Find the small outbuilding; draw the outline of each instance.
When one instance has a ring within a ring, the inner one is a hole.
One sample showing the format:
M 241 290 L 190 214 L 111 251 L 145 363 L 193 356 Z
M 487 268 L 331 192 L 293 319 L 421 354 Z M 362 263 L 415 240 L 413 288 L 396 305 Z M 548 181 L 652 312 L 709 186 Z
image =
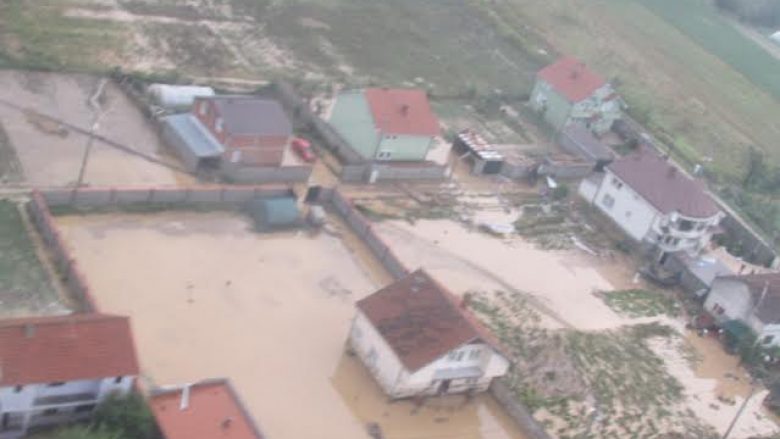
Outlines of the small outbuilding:
M 295 197 L 274 197 L 272 198 L 257 198 L 249 202 L 247 208 L 249 213 L 255 221 L 256 227 L 260 230 L 265 230 L 296 227 L 300 225 L 300 214 Z
M 159 106 L 168 110 L 189 110 L 192 106 L 196 98 L 203 97 L 210 97 L 215 95 L 213 88 L 205 86 L 175 85 L 163 84 L 157 83 L 149 86 L 148 92 L 154 102 Z

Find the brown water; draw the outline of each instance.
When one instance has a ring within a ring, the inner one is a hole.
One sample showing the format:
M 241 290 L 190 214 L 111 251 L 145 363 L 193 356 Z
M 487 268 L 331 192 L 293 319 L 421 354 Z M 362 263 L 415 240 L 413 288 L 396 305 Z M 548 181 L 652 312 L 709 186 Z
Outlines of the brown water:
M 344 354 L 344 345 L 354 310 L 354 301 L 378 289 L 387 279 L 370 264 L 360 263 L 360 247 L 347 236 L 348 249 L 339 238 L 324 233 L 315 237 L 295 231 L 262 236 L 251 232 L 249 223 L 240 216 L 222 213 L 203 214 L 175 212 L 165 214 L 64 217 L 56 219 L 92 285 L 100 310 L 130 315 L 144 376 L 156 384 L 175 384 L 213 377 L 230 377 L 267 436 L 279 438 L 367 438 L 365 423 L 379 422 L 388 439 L 448 438 L 461 439 L 522 439 L 504 413 L 486 395 L 469 402 L 457 398 L 436 400 L 417 410 L 411 402 L 388 403 L 361 365 Z

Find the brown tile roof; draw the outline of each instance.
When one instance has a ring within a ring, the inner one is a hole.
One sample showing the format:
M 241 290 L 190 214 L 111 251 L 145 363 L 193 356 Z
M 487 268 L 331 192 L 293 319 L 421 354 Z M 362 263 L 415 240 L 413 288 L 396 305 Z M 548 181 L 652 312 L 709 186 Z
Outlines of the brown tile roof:
M 224 379 L 203 381 L 189 386 L 189 393 L 185 406 L 182 408 L 182 399 L 183 387 L 172 390 L 154 391 L 150 400 L 150 407 L 166 439 L 263 439 L 263 436 L 230 383 Z
M 772 272 L 770 273 L 728 276 L 719 277 L 718 279 L 737 281 L 746 285 L 750 291 L 754 304 L 761 302 L 756 311 L 756 315 L 764 324 L 780 322 L 780 272 Z M 760 301 L 765 287 L 768 290 L 762 302 Z
M 577 59 L 572 57 L 563 57 L 538 72 L 537 77 L 542 79 L 549 84 L 559 93 L 571 102 L 574 103 L 581 101 L 589 97 L 597 90 L 606 84 L 606 81 L 587 67 L 584 63 Z
M 0 386 L 20 385 L 119 376 L 138 375 L 139 369 L 128 317 L 99 314 L 81 314 L 78 315 L 12 319 L 0 321 Z
M 395 89 L 371 88 L 365 90 L 365 97 L 371 111 L 376 127 L 384 134 L 427 136 L 435 137 L 440 134 L 439 122 L 432 110 L 425 91 L 417 89 Z
M 407 370 L 416 371 L 462 345 L 480 341 L 486 343 L 499 352 L 504 352 L 500 344 L 489 331 L 484 328 L 470 312 L 459 305 L 457 298 L 424 271 L 420 269 L 367 297 L 357 302 L 357 306 L 389 344 Z
M 656 153 L 648 147 L 644 147 L 639 150 L 612 162 L 607 168 L 662 213 L 666 214 L 676 211 L 684 216 L 692 218 L 709 218 L 721 211 L 716 204 L 706 192 L 703 183 L 688 176 L 673 164 Z
M 224 121 L 226 132 L 235 135 L 284 136 L 290 136 L 292 132 L 292 126 L 290 120 L 279 103 L 273 100 L 246 96 L 216 96 L 197 99 L 211 100 L 215 105 Z

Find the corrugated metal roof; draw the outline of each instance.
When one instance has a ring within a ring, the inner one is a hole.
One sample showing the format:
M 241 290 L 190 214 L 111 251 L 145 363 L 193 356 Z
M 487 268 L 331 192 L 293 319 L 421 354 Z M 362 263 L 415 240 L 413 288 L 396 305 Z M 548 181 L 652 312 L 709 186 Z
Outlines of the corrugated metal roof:
M 292 132 L 292 124 L 280 104 L 273 100 L 244 96 L 217 96 L 202 99 L 213 101 L 224 121 L 226 133 L 237 135 L 282 136 L 290 136 Z
M 209 131 L 205 129 L 195 117 L 190 114 L 178 114 L 165 117 L 162 122 L 183 141 L 182 142 L 190 148 L 196 156 L 201 158 L 216 157 L 222 155 L 224 149 L 218 141 L 213 137 Z

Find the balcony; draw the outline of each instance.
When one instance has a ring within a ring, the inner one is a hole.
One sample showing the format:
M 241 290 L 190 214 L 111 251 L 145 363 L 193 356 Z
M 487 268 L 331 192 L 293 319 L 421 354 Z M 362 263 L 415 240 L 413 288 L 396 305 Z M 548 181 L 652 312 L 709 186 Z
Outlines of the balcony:
M 95 393 L 79 393 L 75 394 L 68 394 L 47 396 L 36 398 L 33 403 L 35 406 L 58 405 L 86 402 L 93 402 L 98 399 L 98 395 Z

